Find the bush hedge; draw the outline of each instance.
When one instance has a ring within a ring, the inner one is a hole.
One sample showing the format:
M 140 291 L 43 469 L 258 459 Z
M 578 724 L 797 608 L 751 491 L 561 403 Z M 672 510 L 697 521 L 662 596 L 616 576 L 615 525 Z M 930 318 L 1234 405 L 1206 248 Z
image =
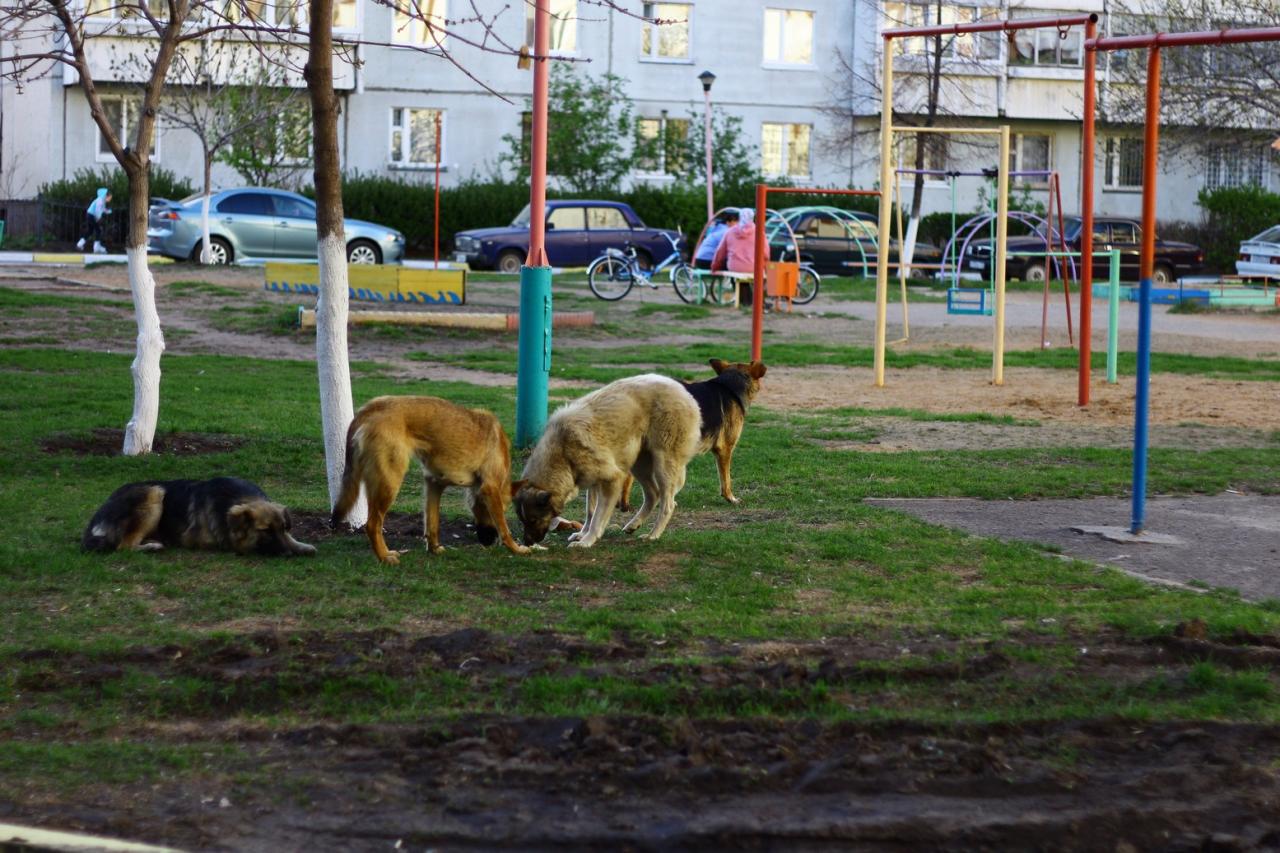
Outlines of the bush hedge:
M 107 187 L 113 196 L 112 207 L 119 210 L 127 210 L 129 197 L 128 181 L 124 172 L 117 167 L 104 166 L 97 170 L 89 169 L 78 169 L 71 178 L 52 182 L 41 186 L 38 195 L 42 200 L 82 204 L 86 206 L 93 200 L 99 187 Z M 150 176 L 150 196 L 177 200 L 193 194 L 196 190 L 194 186 L 185 180 L 178 178 L 174 172 L 152 165 Z
M 1197 202 L 1204 212 L 1201 246 L 1206 250 L 1206 263 L 1211 267 L 1226 271 L 1233 271 L 1241 242 L 1280 222 L 1280 194 L 1269 192 L 1255 185 L 1240 187 L 1222 188 L 1211 190 L 1203 189 L 1199 192 Z
M 416 254 L 430 254 L 433 240 L 434 184 L 357 173 L 343 178 L 344 213 L 347 217 L 372 221 L 404 232 L 409 252 Z M 442 188 L 440 202 L 441 252 L 451 251 L 453 234 L 468 229 L 507 225 L 529 201 L 528 183 L 468 180 L 455 187 Z M 583 194 L 551 192 L 551 198 L 595 198 L 629 203 L 647 225 L 681 230 L 696 237 L 705 224 L 706 194 L 702 184 L 673 183 L 662 185 L 640 184 L 625 190 L 609 193 Z M 846 209 L 875 211 L 876 198 L 785 193 L 770 197 L 773 208 L 806 204 L 829 204 Z M 754 187 L 716 187 L 716 207 L 754 205 Z

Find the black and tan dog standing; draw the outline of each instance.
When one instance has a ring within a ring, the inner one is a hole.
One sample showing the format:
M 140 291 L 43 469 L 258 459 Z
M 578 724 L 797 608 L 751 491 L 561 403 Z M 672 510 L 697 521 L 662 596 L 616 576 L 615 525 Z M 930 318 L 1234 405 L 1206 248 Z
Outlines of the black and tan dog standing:
M 713 358 L 708 362 L 717 375 L 709 380 L 683 383 L 685 388 L 697 403 L 701 417 L 701 436 L 697 453 L 711 451 L 716 458 L 722 497 L 732 503 L 740 503 L 732 489 L 731 464 L 734 451 L 743 431 L 747 412 L 759 390 L 759 380 L 766 374 L 767 368 L 762 362 L 730 363 L 718 358 Z M 630 477 L 624 487 L 621 506 L 623 510 L 630 510 L 629 496 L 632 482 Z
M 499 537 L 510 551 L 523 555 L 531 549 L 514 542 L 504 515 L 514 490 L 510 478 L 510 444 L 496 416 L 482 409 L 468 409 L 439 398 L 426 396 L 383 396 L 367 402 L 354 417 L 347 434 L 345 468 L 341 492 L 331 515 L 334 526 L 344 520 L 364 486 L 370 512 L 365 530 L 376 557 L 387 564 L 398 564 L 398 553 L 388 549 L 383 534 L 383 522 L 400 489 L 412 458 L 416 458 L 424 468 L 424 531 L 431 554 L 444 551 L 439 538 L 440 497 L 447 486 L 465 487 L 481 543 L 489 546 Z
M 292 520 L 285 506 L 271 502 L 260 487 L 244 479 L 221 477 L 203 481 L 187 480 L 149 481 L 126 484 L 113 492 L 91 519 L 82 537 L 83 550 L 109 552 L 119 549 L 154 550 L 169 547 L 233 551 L 242 555 L 285 556 L 312 556 L 317 552 L 313 546 L 295 540 L 291 534 Z

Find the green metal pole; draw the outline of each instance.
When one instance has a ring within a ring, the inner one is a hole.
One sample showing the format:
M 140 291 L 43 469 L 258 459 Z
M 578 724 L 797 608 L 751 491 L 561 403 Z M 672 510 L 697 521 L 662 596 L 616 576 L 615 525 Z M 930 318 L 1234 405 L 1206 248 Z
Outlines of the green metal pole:
M 518 354 L 516 432 L 516 447 L 521 448 L 531 447 L 540 438 L 547 420 L 549 376 L 552 350 L 552 268 L 548 266 L 531 267 L 523 265 L 521 272 Z
M 1106 381 L 1110 384 L 1117 384 L 1118 315 L 1119 309 L 1120 267 L 1120 250 L 1112 249 L 1109 253 L 1109 303 Z

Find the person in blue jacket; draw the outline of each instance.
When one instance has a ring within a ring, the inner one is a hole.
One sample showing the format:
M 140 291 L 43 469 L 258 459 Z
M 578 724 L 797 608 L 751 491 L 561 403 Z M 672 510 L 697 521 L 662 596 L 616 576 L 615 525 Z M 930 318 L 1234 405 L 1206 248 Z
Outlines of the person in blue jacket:
M 694 257 L 694 267 L 698 269 L 710 269 L 712 261 L 725 235 L 729 229 L 738 223 L 739 215 L 737 209 L 729 208 L 719 214 L 708 229 L 702 241 L 696 249 Z
M 93 239 L 93 254 L 103 254 L 107 252 L 106 248 L 101 244 L 102 222 L 103 216 L 111 212 L 108 206 L 112 197 L 111 193 L 108 188 L 99 187 L 95 198 L 86 209 L 84 225 L 82 236 L 76 244 L 77 249 L 84 249 L 87 241 Z

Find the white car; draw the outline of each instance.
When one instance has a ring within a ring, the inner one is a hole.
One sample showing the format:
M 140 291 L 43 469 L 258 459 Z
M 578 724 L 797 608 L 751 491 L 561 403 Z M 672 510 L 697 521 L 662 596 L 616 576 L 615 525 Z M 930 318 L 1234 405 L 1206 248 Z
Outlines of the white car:
M 1276 225 L 1241 243 L 1236 264 L 1237 273 L 1242 276 L 1258 277 L 1267 276 L 1280 279 L 1280 225 Z

